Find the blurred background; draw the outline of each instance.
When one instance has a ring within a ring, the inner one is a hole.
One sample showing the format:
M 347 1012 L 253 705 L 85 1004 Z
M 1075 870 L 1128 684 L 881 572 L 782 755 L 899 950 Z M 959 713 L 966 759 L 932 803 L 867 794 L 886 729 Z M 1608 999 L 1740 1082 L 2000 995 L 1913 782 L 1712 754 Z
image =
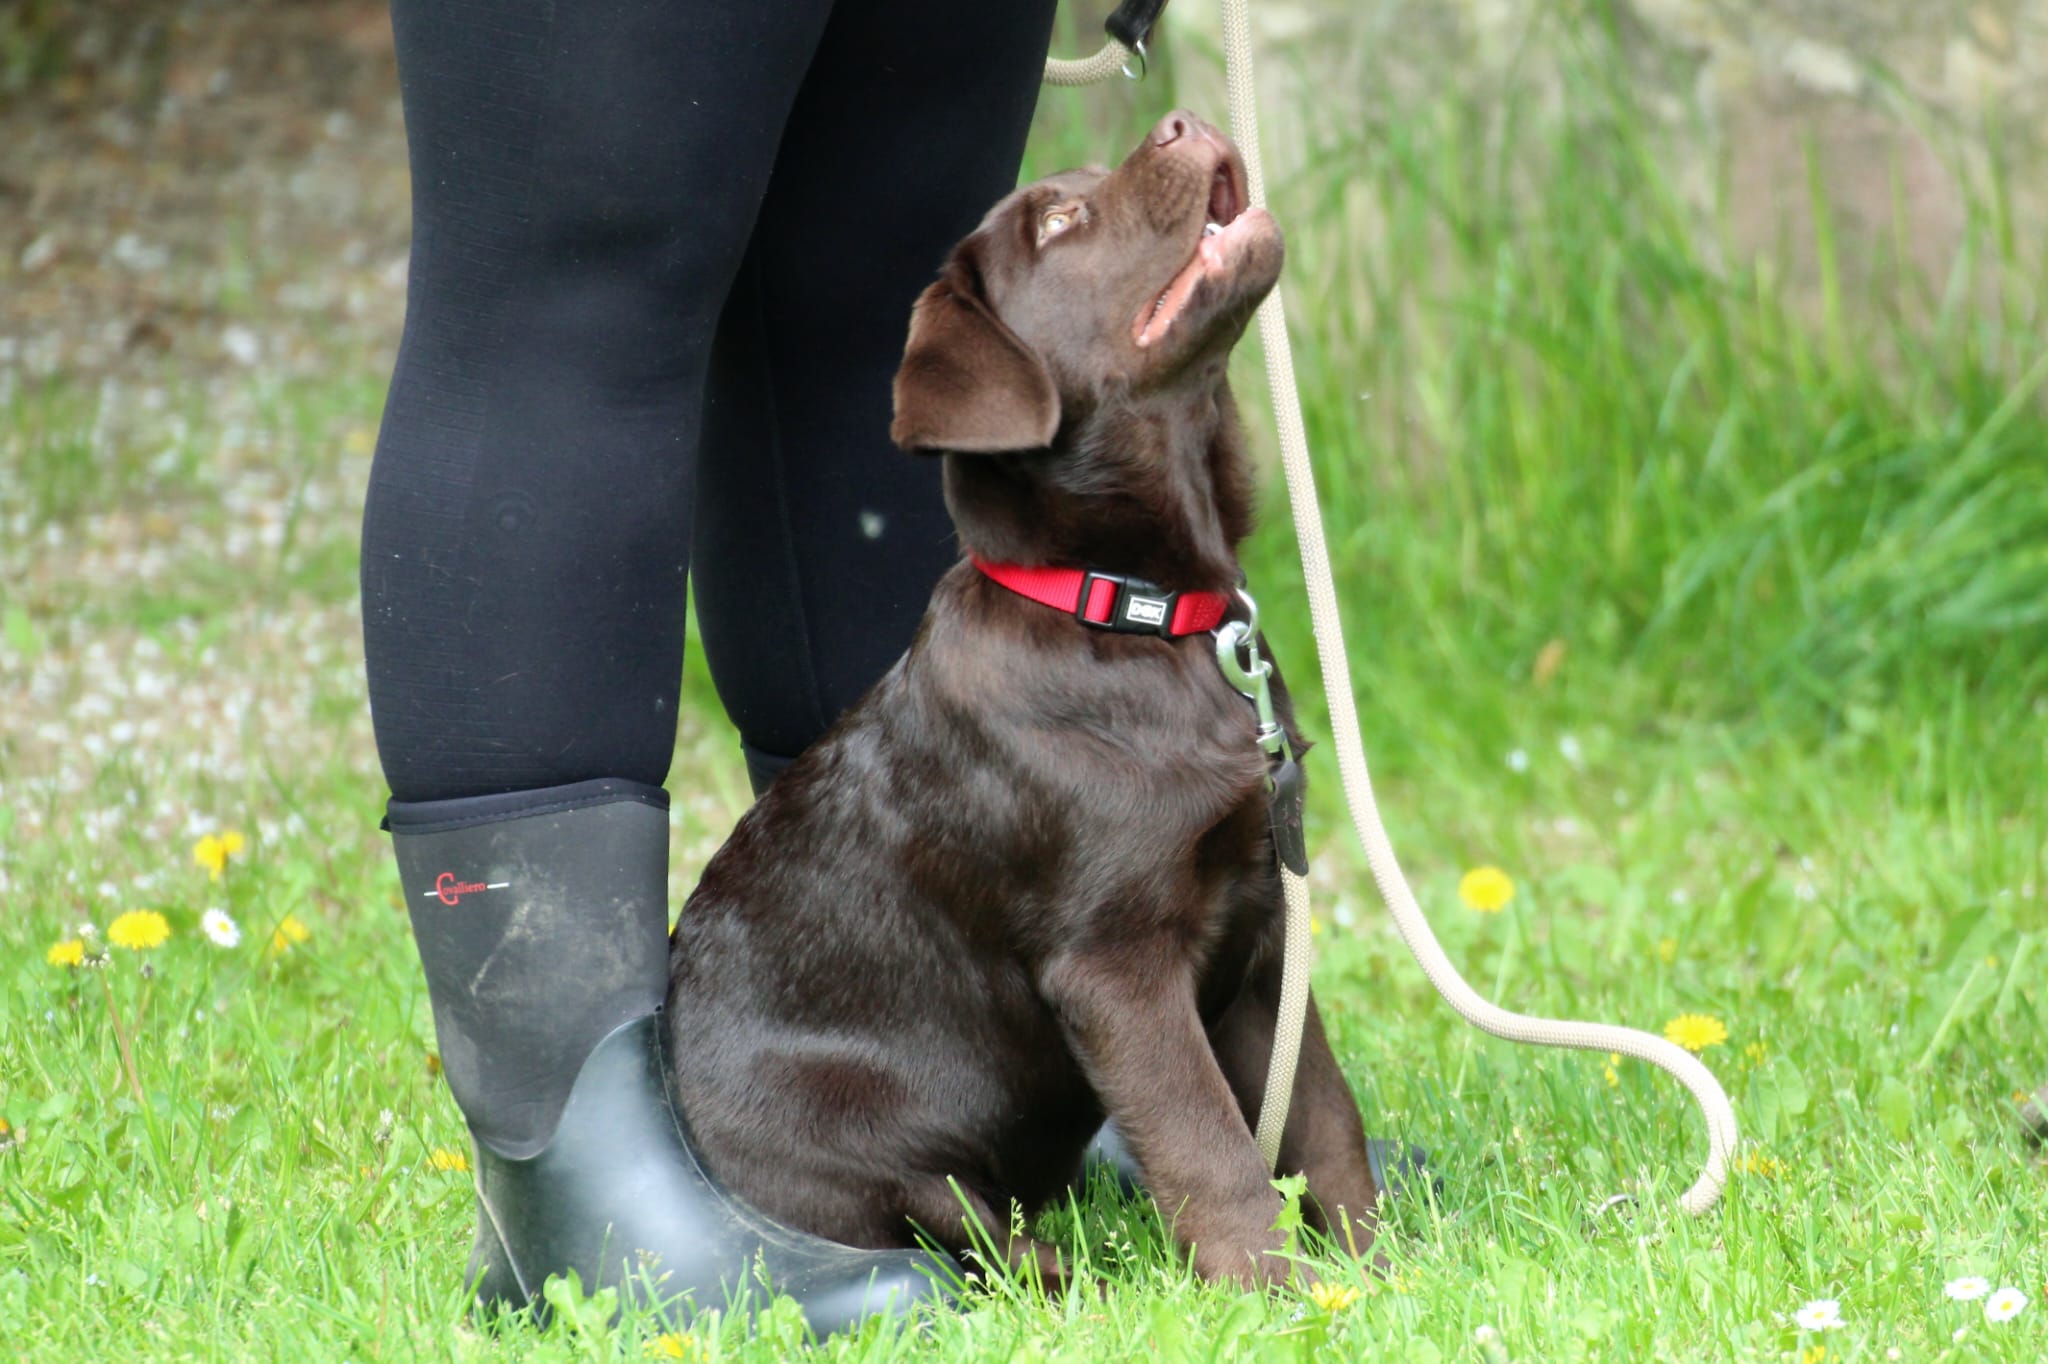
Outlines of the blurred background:
M 2048 608 L 2048 516 L 2038 394 L 2048 114 L 2048 6 L 2028 0 L 1926 5 L 1899 0 L 1635 0 L 1565 5 L 1264 0 L 1257 5 L 1267 150 L 1294 259 L 1288 282 L 1334 534 L 1360 584 L 1349 609 L 1432 673 L 1478 677 L 1473 707 L 1537 665 L 1563 688 L 1593 660 L 1625 665 L 1616 684 L 1721 714 L 1786 706 L 1854 730 L 1890 699 L 2012 671 L 2034 690 Z M 402 313 L 407 231 L 405 162 L 387 12 L 363 0 L 18 2 L 0 13 L 0 523 L 14 652 L 77 604 L 99 555 L 115 593 L 140 591 L 170 559 L 197 577 L 339 605 L 366 459 Z M 1113 157 L 1163 108 L 1182 102 L 1223 119 L 1213 7 L 1182 0 L 1165 26 L 1151 81 L 1047 96 L 1028 170 Z M 1067 50 L 1093 49 L 1101 4 L 1063 15 Z M 1500 718 L 1460 708 L 1458 730 L 1500 748 Z
M 1321 753 L 1310 758 L 1323 1005 L 1374 1126 L 1428 1140 L 1482 1234 L 1452 1236 L 1438 1288 L 1380 1301 L 1375 1330 L 1471 1330 L 1482 1280 L 1540 1358 L 1706 1357 L 1780 1347 L 1792 1289 L 1916 1295 L 1936 1264 L 1987 1274 L 2048 1207 L 2012 1128 L 2013 1105 L 2048 1074 L 2037 974 L 2048 884 L 2048 334 L 2048 0 L 1254 0 L 1272 206 L 1290 242 L 1285 288 L 1368 743 L 1394 839 L 1455 960 L 1505 1003 L 1650 1026 L 1690 1013 L 1755 1142 L 1725 1222 L 1657 1252 L 1692 1267 L 1647 1289 L 1631 1254 L 1557 1247 L 1587 1198 L 1684 1179 L 1696 1132 L 1685 1101 L 1638 1067 L 1478 1043 L 1438 1006 L 1383 924 Z M 143 1048 L 156 1150 L 193 1151 L 202 1182 L 261 1206 L 285 1171 L 326 1191 L 344 1227 L 252 1213 L 300 1257 L 295 1278 L 215 1225 L 191 1234 L 246 1281 L 335 1303 L 388 1272 L 424 1283 L 399 1318 L 438 1324 L 465 1234 L 466 1192 L 436 1163 L 462 1136 L 422 1057 L 432 1037 L 377 819 L 383 797 L 362 691 L 355 568 L 361 498 L 403 310 L 408 238 L 405 152 L 386 8 L 369 0 L 13 0 L 0 8 L 0 905 L 0 1115 L 31 1134 L 10 1157 L 64 1212 L 0 1213 L 0 1329 L 10 1325 L 7 1270 L 115 1262 L 153 1313 L 183 1301 L 232 1353 L 267 1339 L 239 1290 L 176 1289 L 188 1181 L 165 1166 L 96 1221 L 87 1195 L 142 1130 L 96 1000 L 42 955 L 74 923 L 149 904 L 175 929 L 156 989 L 194 1019 Z M 1113 159 L 1176 103 L 1224 121 L 1219 42 L 1209 0 L 1174 0 L 1147 81 L 1045 95 L 1026 173 Z M 748 798 L 737 755 L 693 649 L 675 773 L 677 904 Z M 1278 655 L 1316 733 L 1322 706 L 1278 477 L 1247 560 Z M 171 964 L 207 904 L 230 907 L 263 943 L 286 913 L 311 933 L 241 967 Z M 218 884 L 190 862 L 191 841 L 232 827 L 250 843 Z M 1460 874 L 1489 864 L 1513 880 L 1504 914 L 1459 902 Z M 1256 444 L 1271 451 L 1255 341 L 1235 370 Z M 1059 51 L 1093 51 L 1105 5 L 1063 6 Z M 334 1349 L 375 1349 L 381 1332 L 306 1314 Z M 1855 1341 L 1943 1343 L 1949 1326 L 1917 1321 Z M 32 1310 L 47 1342 L 76 1330 L 57 1299 Z M 334 1118 L 392 1108 L 381 1138 Z

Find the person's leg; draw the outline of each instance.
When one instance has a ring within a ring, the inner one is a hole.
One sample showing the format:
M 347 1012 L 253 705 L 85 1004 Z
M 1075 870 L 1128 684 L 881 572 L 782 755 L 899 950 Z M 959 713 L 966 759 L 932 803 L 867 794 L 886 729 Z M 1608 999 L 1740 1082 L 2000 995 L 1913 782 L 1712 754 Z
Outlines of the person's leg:
M 826 5 L 626 1 L 568 6 L 513 0 L 463 6 L 400 0 L 393 11 L 413 161 L 415 233 L 407 321 L 369 490 L 362 572 L 370 693 L 379 749 L 394 796 L 406 801 L 446 799 L 616 776 L 658 786 L 672 756 L 702 377 L 714 327 L 755 218 L 788 105 L 820 32 Z
M 369 689 L 402 884 L 425 968 L 445 1074 L 476 1138 L 480 1292 L 512 1305 L 531 1300 L 548 1274 L 575 1268 L 589 1287 L 643 1268 L 709 1307 L 743 1284 L 758 1253 L 824 1331 L 929 1289 L 910 1256 L 872 1256 L 794 1237 L 725 1202 L 697 1169 L 668 1100 L 655 1019 L 666 993 L 666 775 L 673 747 L 702 377 L 715 323 L 751 230 L 790 103 L 823 29 L 827 3 L 494 0 L 465 5 L 399 0 L 393 13 L 413 163 L 415 239 L 407 321 L 367 500 L 362 576 Z
M 721 698 L 739 729 L 757 784 L 802 751 L 907 648 L 934 582 L 958 554 L 933 460 L 903 454 L 889 442 L 891 380 L 901 357 L 911 306 L 952 247 L 1016 181 L 1054 12 L 1052 0 L 979 6 L 913 0 L 891 4 L 841 3 L 830 21 L 792 112 L 743 267 L 720 327 L 706 409 L 692 578 L 709 664 Z

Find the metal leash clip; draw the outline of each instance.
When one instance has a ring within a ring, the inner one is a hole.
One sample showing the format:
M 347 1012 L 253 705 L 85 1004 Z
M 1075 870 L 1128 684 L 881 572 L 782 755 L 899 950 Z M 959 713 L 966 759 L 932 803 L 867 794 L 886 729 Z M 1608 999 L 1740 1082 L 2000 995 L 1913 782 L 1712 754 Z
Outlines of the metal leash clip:
M 1128 60 L 1122 66 L 1122 74 L 1135 81 L 1142 80 L 1147 73 L 1147 42 L 1168 0 L 1124 0 L 1105 20 L 1105 33 L 1133 52 L 1139 68 L 1134 73 Z
M 1285 728 L 1278 721 L 1272 694 L 1273 665 L 1260 654 L 1257 631 L 1258 609 L 1248 592 L 1241 586 L 1234 590 L 1246 613 L 1246 619 L 1225 622 L 1215 630 L 1217 661 L 1225 680 L 1253 703 L 1257 725 L 1255 740 L 1268 759 L 1265 780 L 1274 850 L 1280 864 L 1300 877 L 1307 875 L 1308 865 L 1304 826 L 1305 776 L 1293 753 Z
M 1278 722 L 1271 694 L 1272 665 L 1259 652 L 1257 631 L 1258 611 L 1255 601 L 1241 586 L 1234 591 L 1246 609 L 1246 619 L 1226 621 L 1215 630 L 1217 662 L 1226 680 L 1254 704 L 1257 721 L 1256 743 L 1268 756 L 1284 762 L 1293 758 L 1284 728 Z M 1268 784 L 1270 790 L 1273 778 L 1269 775 Z

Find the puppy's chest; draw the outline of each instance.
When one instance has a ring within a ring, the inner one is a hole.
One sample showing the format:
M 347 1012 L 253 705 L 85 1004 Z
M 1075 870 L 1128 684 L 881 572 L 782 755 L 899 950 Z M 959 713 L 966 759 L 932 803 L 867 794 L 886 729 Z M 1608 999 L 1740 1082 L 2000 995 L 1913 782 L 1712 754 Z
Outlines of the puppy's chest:
M 1235 981 L 1279 923 L 1280 899 L 1262 795 L 1241 795 L 1218 814 L 1198 804 L 1166 811 L 1163 819 L 1102 828 L 1083 840 L 1091 853 L 1074 866 L 1079 875 L 1064 900 L 1084 923 L 1068 927 L 1064 940 L 1097 943 L 1106 951 L 1158 957 L 1161 969 L 1188 970 L 1201 980 L 1215 973 Z M 1174 791 L 1175 784 L 1163 780 L 1159 789 Z
M 948 751 L 976 755 L 973 776 L 948 780 L 949 797 L 932 803 L 933 817 L 951 836 L 929 840 L 949 854 L 930 865 L 963 886 L 1004 940 L 1032 955 L 1057 955 L 1079 942 L 1166 945 L 1189 966 L 1251 952 L 1278 902 L 1265 795 L 1267 765 L 1251 703 L 1228 684 L 1209 651 L 1193 644 L 1168 652 L 1156 641 L 1025 639 L 1007 656 L 943 635 L 926 643 L 948 702 L 924 708 L 947 716 Z

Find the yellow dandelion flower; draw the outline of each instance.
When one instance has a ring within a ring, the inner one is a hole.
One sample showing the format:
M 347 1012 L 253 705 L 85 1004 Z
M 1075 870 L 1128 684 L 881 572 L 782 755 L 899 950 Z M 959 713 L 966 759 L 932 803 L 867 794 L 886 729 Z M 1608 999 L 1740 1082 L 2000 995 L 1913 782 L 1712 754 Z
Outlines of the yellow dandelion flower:
M 290 950 L 294 945 L 306 942 L 311 936 L 310 929 L 294 915 L 286 914 L 272 934 L 270 949 L 272 955 L 280 955 Z
M 115 918 L 107 928 L 107 937 L 112 944 L 137 951 L 151 949 L 161 945 L 170 936 L 170 927 L 164 915 L 152 910 L 131 910 Z
M 1735 1163 L 1737 1171 L 1746 1175 L 1770 1179 L 1776 1178 L 1782 1173 L 1783 1167 L 1781 1162 L 1760 1152 L 1750 1151 L 1743 1154 Z
M 1320 917 L 1312 916 L 1310 922 L 1310 931 L 1312 937 L 1320 936 L 1324 930 L 1324 924 Z
M 1656 951 L 1659 958 L 1665 964 L 1673 963 L 1676 957 L 1678 945 L 1675 938 L 1665 937 L 1659 940 L 1656 946 Z
M 1802 1354 L 1802 1364 L 1822 1364 L 1827 1357 L 1828 1351 L 1826 1345 L 1814 1345 L 1807 1348 Z
M 212 880 L 220 879 L 231 856 L 240 854 L 246 844 L 243 835 L 234 830 L 227 830 L 218 835 L 208 834 L 199 839 L 193 848 L 193 860 L 199 865 L 206 867 Z
M 703 1353 L 693 1333 L 669 1333 L 661 1334 L 646 1342 L 643 1349 L 647 1357 L 665 1359 L 696 1359 Z
M 429 1164 L 434 1170 L 444 1172 L 466 1172 L 470 1168 L 467 1156 L 460 1151 L 446 1148 L 435 1148 L 429 1155 Z
M 1621 1059 L 1620 1053 L 1610 1053 L 1608 1060 L 1603 1069 L 1604 1077 L 1609 1087 L 1617 1087 L 1619 1083 L 1618 1069 Z
M 46 952 L 46 961 L 53 966 L 78 967 L 84 961 L 85 949 L 83 941 L 79 939 L 68 939 L 52 945 Z
M 1354 1286 L 1318 1282 L 1309 1289 L 1309 1295 L 1319 1309 L 1328 1314 L 1340 1313 L 1354 1304 L 1360 1296 L 1360 1290 Z
M 1458 892 L 1461 899 L 1469 908 L 1482 913 L 1496 913 L 1503 909 L 1514 897 L 1515 885 L 1505 872 L 1494 866 L 1482 866 L 1466 872 L 1459 882 Z
M 1710 1016 L 1691 1014 L 1683 1014 L 1666 1023 L 1662 1032 L 1666 1039 L 1693 1052 L 1701 1052 L 1707 1047 L 1724 1043 L 1728 1035 L 1724 1023 Z

